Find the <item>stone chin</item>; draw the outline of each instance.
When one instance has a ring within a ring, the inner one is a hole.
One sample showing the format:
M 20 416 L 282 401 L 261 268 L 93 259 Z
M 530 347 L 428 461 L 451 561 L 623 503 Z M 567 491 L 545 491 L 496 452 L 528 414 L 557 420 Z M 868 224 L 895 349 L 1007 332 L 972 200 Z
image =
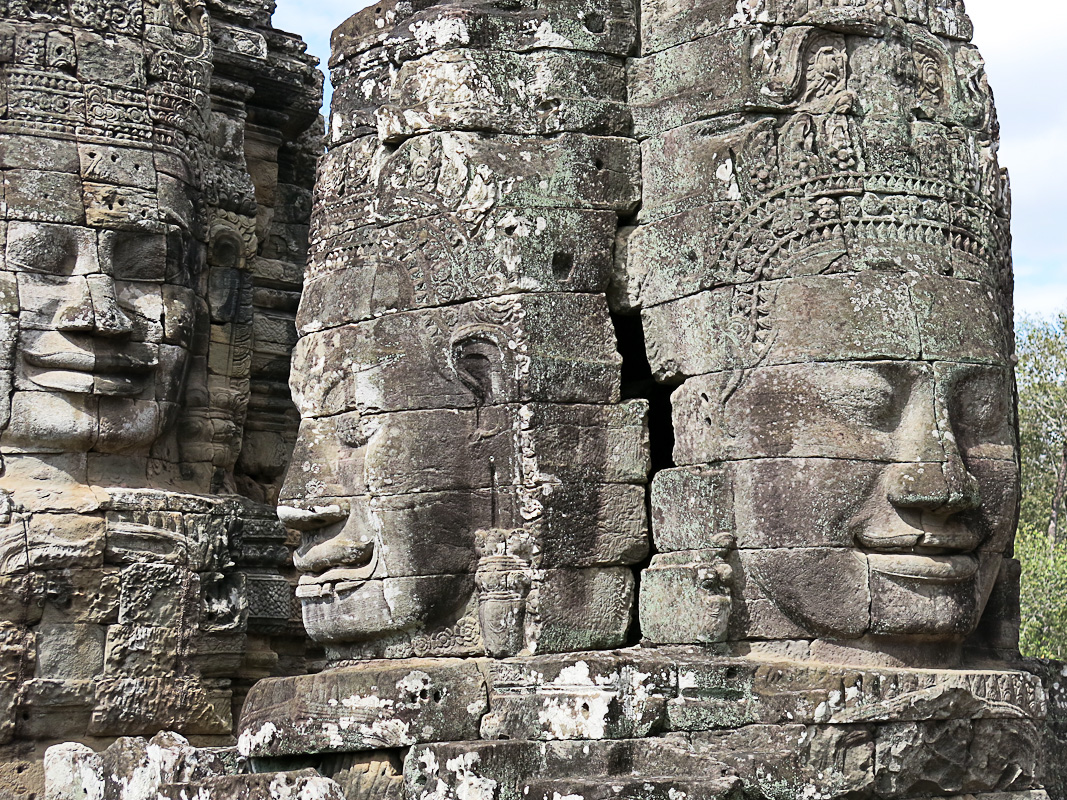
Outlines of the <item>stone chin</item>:
M 996 553 L 974 553 L 932 557 L 913 554 L 869 554 L 843 547 L 830 552 L 812 550 L 768 551 L 745 557 L 756 581 L 773 603 L 797 626 L 815 636 L 833 640 L 853 640 L 868 637 L 880 637 L 958 640 L 976 631 L 1004 557 Z
M 377 579 L 333 585 L 302 583 L 298 590 L 305 628 L 313 640 L 322 643 L 371 642 L 400 634 L 432 633 L 436 629 L 453 621 L 457 611 L 466 605 L 474 591 L 474 576 L 461 575 L 401 577 Z
M 870 634 L 877 636 L 903 636 L 957 638 L 968 636 L 976 630 L 1003 562 L 1003 556 L 993 553 L 970 553 L 972 554 L 938 557 L 869 555 L 871 602 Z

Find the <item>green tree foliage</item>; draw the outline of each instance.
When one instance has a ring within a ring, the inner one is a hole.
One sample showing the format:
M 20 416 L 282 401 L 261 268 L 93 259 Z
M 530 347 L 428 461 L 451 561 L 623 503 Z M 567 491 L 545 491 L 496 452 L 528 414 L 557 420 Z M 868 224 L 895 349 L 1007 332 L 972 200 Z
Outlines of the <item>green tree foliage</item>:
M 1023 566 L 1021 648 L 1025 655 L 1053 658 L 1067 658 L 1067 487 L 1067 313 L 1062 313 L 1051 319 L 1023 318 L 1018 325 L 1017 336 L 1019 408 L 1022 479 L 1022 498 L 1016 554 Z

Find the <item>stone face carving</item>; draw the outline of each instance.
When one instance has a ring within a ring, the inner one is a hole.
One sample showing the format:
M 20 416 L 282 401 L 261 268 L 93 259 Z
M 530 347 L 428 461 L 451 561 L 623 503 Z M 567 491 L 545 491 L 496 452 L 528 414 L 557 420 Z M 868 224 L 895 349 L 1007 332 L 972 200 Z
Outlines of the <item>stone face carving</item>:
M 963 3 L 940 0 L 745 0 L 497 3 L 384 1 L 355 15 L 335 32 L 330 149 L 321 166 L 291 386 L 303 418 L 279 516 L 302 533 L 299 594 L 309 634 L 325 645 L 330 667 L 317 674 L 262 680 L 249 692 L 236 745 L 256 775 L 159 776 L 159 796 L 452 800 L 917 799 L 1047 800 L 1063 788 L 1063 665 L 1025 661 L 1017 653 L 1019 565 L 1010 556 L 1018 489 L 1013 393 L 1007 179 L 996 164 L 996 118 Z M 56 800 L 75 800 L 67 776 L 76 768 L 105 788 L 117 782 L 89 753 L 54 749 Z M 652 548 L 645 537 L 645 494 L 651 509 Z M 167 763 L 190 758 L 178 741 Z
M 305 537 L 296 557 L 305 625 L 334 659 L 546 652 L 616 647 L 626 643 L 634 591 L 633 565 L 648 553 L 643 489 L 648 469 L 643 401 L 620 402 L 620 362 L 605 298 L 618 215 L 632 213 L 639 197 L 638 148 L 631 138 L 622 44 L 594 54 L 572 47 L 544 51 L 537 36 L 507 56 L 486 42 L 410 33 L 421 26 L 464 25 L 468 14 L 494 29 L 486 37 L 516 34 L 512 12 L 486 16 L 480 8 L 457 6 L 439 20 L 440 7 L 392 26 L 395 36 L 362 35 L 359 15 L 340 31 L 333 71 L 337 88 L 329 152 L 320 166 L 307 285 L 299 314 L 292 386 L 304 419 L 282 497 L 281 518 Z M 528 14 L 528 24 L 564 9 Z
M 888 655 L 902 642 L 959 641 L 975 631 L 1010 546 L 1018 496 L 1011 370 L 1012 351 L 1007 179 L 996 164 L 997 125 L 980 55 L 968 44 L 963 12 L 864 5 L 704 7 L 697 32 L 655 3 L 643 14 L 644 54 L 631 65 L 636 134 L 642 139 L 644 187 L 638 225 L 627 231 L 620 306 L 641 309 L 651 365 L 658 379 L 679 386 L 672 395 L 676 468 L 656 475 L 653 496 L 656 575 L 671 571 L 699 594 L 689 566 L 668 566 L 709 546 L 720 530 L 733 534 L 734 607 L 719 640 L 846 640 Z M 672 607 L 648 600 L 643 608 L 661 643 L 707 640 L 669 625 Z M 676 71 L 686 75 L 682 84 L 653 80 Z M 901 657 L 910 664 L 924 652 L 920 645 Z
M 299 40 L 270 28 L 268 9 L 180 0 L 95 3 L 74 1 L 0 3 L 0 169 L 3 175 L 0 263 L 0 456 L 0 628 L 3 638 L 0 744 L 0 787 L 29 791 L 40 788 L 40 759 L 47 742 L 73 738 L 96 743 L 122 734 L 150 734 L 166 728 L 225 741 L 247 687 L 259 676 L 302 669 L 303 632 L 293 623 L 287 535 L 272 512 L 286 455 L 296 436 L 297 415 L 285 389 L 306 245 L 313 170 L 320 79 Z

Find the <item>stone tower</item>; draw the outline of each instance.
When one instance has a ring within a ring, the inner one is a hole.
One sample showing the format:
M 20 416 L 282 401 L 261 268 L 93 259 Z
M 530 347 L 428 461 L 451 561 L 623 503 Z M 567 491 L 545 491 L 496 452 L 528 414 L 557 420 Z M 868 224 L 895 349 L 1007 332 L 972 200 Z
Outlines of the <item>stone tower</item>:
M 333 35 L 334 100 L 320 172 L 291 382 L 301 427 L 278 515 L 303 536 L 295 557 L 304 622 L 331 662 L 320 674 L 262 680 L 252 689 L 241 718 L 238 751 L 258 774 L 190 774 L 197 752 L 181 744 L 156 781 L 163 796 L 437 800 L 737 800 L 976 798 L 1030 800 L 1063 797 L 1066 704 L 1056 665 L 1023 661 L 1017 651 L 1019 566 L 1011 557 L 1018 497 L 1008 179 L 997 163 L 998 130 L 991 92 L 959 0 L 794 0 L 418 2 L 386 0 L 351 17 Z M 90 786 L 121 756 L 72 746 L 49 751 L 55 786 Z
M 304 633 L 292 614 L 288 536 L 272 511 L 298 422 L 286 385 L 304 262 L 319 125 L 321 78 L 299 39 L 270 28 L 270 4 L 163 0 L 107 2 L 34 0 L 0 4 L 0 160 L 4 190 L 0 256 L 2 360 L 0 367 L 0 583 L 0 794 L 28 798 L 41 788 L 41 759 L 48 744 L 73 738 L 103 748 L 117 736 L 175 730 L 219 745 L 232 740 L 235 715 L 251 683 L 262 676 L 303 672 Z

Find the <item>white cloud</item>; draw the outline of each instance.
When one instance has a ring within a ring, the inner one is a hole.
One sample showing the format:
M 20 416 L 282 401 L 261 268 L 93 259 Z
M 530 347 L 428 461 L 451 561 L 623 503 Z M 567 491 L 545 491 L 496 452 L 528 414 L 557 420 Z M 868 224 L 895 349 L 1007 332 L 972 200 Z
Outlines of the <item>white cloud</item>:
M 1022 313 L 1043 313 L 1067 306 L 1067 159 L 1062 154 L 1067 148 L 1067 107 L 1059 90 L 1060 61 L 1063 50 L 1063 31 L 1067 29 L 1067 7 L 1062 0 L 967 0 L 967 6 L 975 25 L 975 42 L 982 50 L 997 99 L 1002 127 L 1001 163 L 1011 171 L 1013 184 L 1015 255 L 1017 270 L 1017 306 Z M 331 31 L 349 16 L 372 3 L 362 0 L 278 0 L 275 25 L 302 35 L 309 44 L 309 50 L 327 64 Z

